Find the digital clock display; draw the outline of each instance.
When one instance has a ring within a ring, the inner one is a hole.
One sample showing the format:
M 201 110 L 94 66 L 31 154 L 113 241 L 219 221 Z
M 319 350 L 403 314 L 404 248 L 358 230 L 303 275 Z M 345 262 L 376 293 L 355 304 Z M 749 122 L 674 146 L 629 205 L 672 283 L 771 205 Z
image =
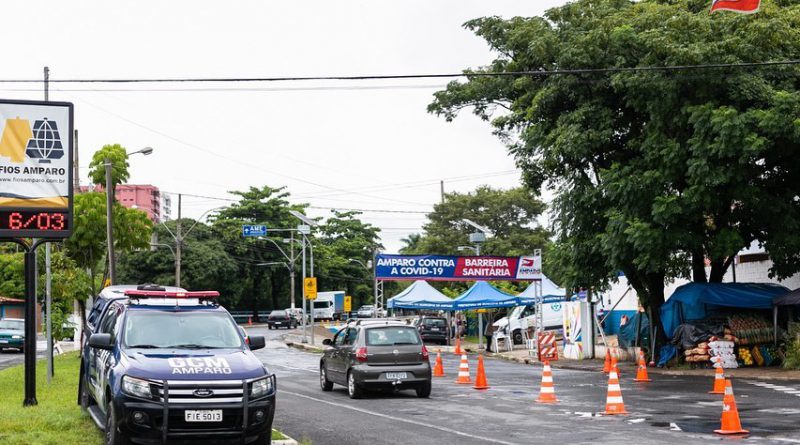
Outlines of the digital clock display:
M 43 237 L 63 237 L 71 232 L 69 213 L 65 211 L 33 210 L 0 210 L 0 236 Z

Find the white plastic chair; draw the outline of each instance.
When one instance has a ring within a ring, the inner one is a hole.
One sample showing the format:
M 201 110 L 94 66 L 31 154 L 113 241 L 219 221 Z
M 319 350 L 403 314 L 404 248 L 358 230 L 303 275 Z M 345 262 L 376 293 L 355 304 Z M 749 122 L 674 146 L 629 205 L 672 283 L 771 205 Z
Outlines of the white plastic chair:
M 506 351 L 511 351 L 513 348 L 513 342 L 510 336 L 506 334 L 503 330 L 496 330 L 492 335 L 493 349 L 496 353 L 500 351 L 499 345 L 499 341 L 503 340 Z

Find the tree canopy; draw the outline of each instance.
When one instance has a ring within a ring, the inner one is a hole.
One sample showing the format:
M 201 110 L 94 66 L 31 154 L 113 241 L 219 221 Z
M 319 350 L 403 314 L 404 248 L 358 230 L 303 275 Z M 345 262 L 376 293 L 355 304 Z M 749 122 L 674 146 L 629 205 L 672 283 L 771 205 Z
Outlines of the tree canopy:
M 800 7 L 796 1 L 763 1 L 762 10 L 756 15 L 709 14 L 707 0 L 578 0 L 547 11 L 543 17 L 505 19 L 490 17 L 473 20 L 464 25 L 486 40 L 498 57 L 486 66 L 465 72 L 489 73 L 536 71 L 542 75 L 468 77 L 466 82 L 454 81 L 436 95 L 428 110 L 451 120 L 465 107 L 492 124 L 497 135 L 504 139 L 531 189 L 551 188 L 556 195 L 553 204 L 558 266 L 569 280 L 567 287 L 600 285 L 622 270 L 647 305 L 660 307 L 666 278 L 692 275 L 696 281 L 720 281 L 738 251 L 756 241 L 763 243 L 775 263 L 772 272 L 781 277 L 800 271 L 800 241 L 796 235 L 800 220 L 800 204 L 797 199 L 800 133 L 800 101 L 797 66 L 779 65 L 672 70 L 622 70 L 547 75 L 554 70 L 595 70 L 796 60 L 800 57 Z M 704 267 L 707 258 L 712 266 L 708 275 Z

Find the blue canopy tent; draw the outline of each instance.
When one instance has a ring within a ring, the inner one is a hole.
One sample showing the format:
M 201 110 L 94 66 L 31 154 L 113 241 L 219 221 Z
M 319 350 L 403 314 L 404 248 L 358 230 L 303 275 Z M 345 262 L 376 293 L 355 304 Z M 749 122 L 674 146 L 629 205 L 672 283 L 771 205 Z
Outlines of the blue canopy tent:
M 466 310 L 486 308 L 501 308 L 532 304 L 536 301 L 531 297 L 521 296 L 515 296 L 497 289 L 487 282 L 483 281 L 477 281 L 474 285 L 454 300 L 452 300 L 451 310 Z
M 790 290 L 781 285 L 764 283 L 689 283 L 678 288 L 660 310 L 663 327 L 667 337 L 671 338 L 676 327 L 685 321 L 703 319 L 707 317 L 708 313 L 723 307 L 728 307 L 758 309 L 771 309 L 773 305 L 773 299 L 777 296 L 785 294 Z
M 418 280 L 396 296 L 387 301 L 387 309 L 439 309 L 450 310 L 453 300 L 444 295 L 429 284 L 423 280 Z

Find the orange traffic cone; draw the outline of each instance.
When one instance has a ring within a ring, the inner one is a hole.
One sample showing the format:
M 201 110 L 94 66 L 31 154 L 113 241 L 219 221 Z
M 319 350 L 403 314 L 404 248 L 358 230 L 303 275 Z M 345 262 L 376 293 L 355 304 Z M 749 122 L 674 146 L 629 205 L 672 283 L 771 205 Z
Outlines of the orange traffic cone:
M 556 397 L 551 368 L 549 364 L 549 361 L 545 360 L 543 369 L 541 386 L 540 391 L 540 395 L 535 401 L 541 403 L 554 403 L 559 401 Z
M 478 360 L 477 371 L 475 383 L 473 387 L 474 389 L 483 390 L 489 389 L 490 387 L 488 384 L 485 373 L 484 364 L 482 355 L 478 355 Z
M 725 379 L 725 386 L 723 402 L 723 411 L 721 417 L 721 428 L 715 431 L 715 433 L 724 435 L 741 434 L 746 434 L 750 432 L 742 428 L 734 396 L 731 382 L 729 379 Z
M 471 384 L 473 383 L 470 377 L 468 362 L 466 354 L 462 354 L 459 369 L 457 380 L 456 379 L 455 383 L 460 384 Z
M 248 318 L 248 326 L 252 326 L 252 318 L 250 315 Z
M 722 367 L 716 368 L 715 377 L 714 383 L 712 391 L 707 392 L 710 394 L 725 394 L 725 386 L 726 386 L 725 382 L 724 371 Z
M 605 355 L 605 360 L 604 364 L 603 369 L 602 371 L 607 374 L 611 371 L 611 352 L 607 347 Z
M 648 375 L 646 361 L 643 353 L 640 349 L 639 354 L 638 368 L 636 376 L 634 380 L 636 382 L 652 382 Z
M 443 368 L 442 357 L 441 359 L 440 351 L 437 351 L 437 355 L 434 368 L 433 371 L 433 376 L 436 377 L 444 377 L 445 375 Z
M 457 336 L 456 341 L 454 352 L 455 355 L 461 355 L 465 354 L 465 352 L 461 347 L 460 337 L 459 339 Z
M 611 363 L 611 371 L 617 372 L 616 373 L 618 377 L 621 375 L 620 371 L 618 367 L 618 353 L 616 349 L 612 352 Z
M 623 400 L 618 376 L 615 370 L 613 368 L 609 375 L 607 398 L 605 412 L 606 415 L 622 415 L 629 414 L 625 408 Z

